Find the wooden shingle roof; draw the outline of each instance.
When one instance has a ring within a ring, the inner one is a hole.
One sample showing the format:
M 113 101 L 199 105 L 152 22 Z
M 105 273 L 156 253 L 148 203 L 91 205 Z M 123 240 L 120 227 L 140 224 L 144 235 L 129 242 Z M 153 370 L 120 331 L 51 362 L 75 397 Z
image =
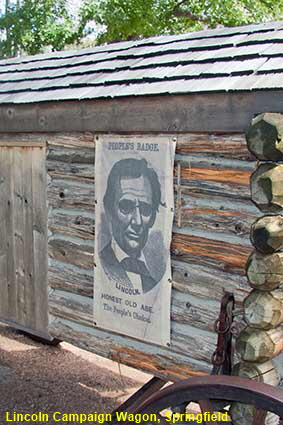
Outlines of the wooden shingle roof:
M 171 94 L 181 94 L 213 92 L 237 92 L 241 91 L 276 90 L 283 88 L 283 22 L 274 22 L 240 27 L 209 30 L 173 36 L 162 36 L 142 40 L 112 44 L 74 51 L 64 51 L 27 57 L 13 58 L 0 61 L 0 104 L 21 104 L 60 100 L 75 100 Z

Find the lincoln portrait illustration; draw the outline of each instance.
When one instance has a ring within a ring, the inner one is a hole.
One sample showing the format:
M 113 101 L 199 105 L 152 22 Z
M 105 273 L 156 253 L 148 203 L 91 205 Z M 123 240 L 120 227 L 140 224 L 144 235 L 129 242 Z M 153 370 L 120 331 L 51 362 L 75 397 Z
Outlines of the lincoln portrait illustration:
M 110 239 L 98 254 L 104 271 L 109 281 L 115 285 L 117 289 L 127 294 L 139 295 L 147 292 L 156 286 L 164 274 L 166 261 L 163 254 L 164 250 L 162 235 L 160 231 L 154 231 L 154 225 L 161 206 L 165 207 L 161 201 L 161 187 L 158 176 L 155 170 L 149 166 L 148 162 L 144 159 L 127 158 L 120 160 L 113 165 L 108 177 L 106 190 L 103 201 L 105 217 L 110 229 Z

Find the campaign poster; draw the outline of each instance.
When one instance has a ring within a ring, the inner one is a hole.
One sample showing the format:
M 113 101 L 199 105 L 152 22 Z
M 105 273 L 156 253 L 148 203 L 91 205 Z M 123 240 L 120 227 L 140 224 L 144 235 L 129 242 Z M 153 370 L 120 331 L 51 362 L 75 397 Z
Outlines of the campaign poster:
M 170 247 L 174 212 L 173 173 L 175 143 L 170 136 L 109 136 L 99 136 L 96 145 L 95 174 L 95 257 L 94 284 L 94 323 L 97 327 L 160 345 L 170 345 L 171 264 L 170 259 Z

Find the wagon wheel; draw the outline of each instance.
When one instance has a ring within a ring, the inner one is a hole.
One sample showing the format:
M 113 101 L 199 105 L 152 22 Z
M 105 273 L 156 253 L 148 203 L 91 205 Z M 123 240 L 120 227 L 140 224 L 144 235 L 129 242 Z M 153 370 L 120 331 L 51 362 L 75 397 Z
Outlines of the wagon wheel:
M 248 404 L 254 406 L 253 416 L 250 420 L 250 425 L 264 425 L 267 412 L 272 412 L 278 416 L 276 422 L 283 418 L 283 390 L 269 385 L 256 382 L 246 378 L 226 376 L 207 376 L 192 378 L 169 386 L 149 397 L 142 403 L 131 411 L 131 413 L 138 414 L 157 414 L 157 423 L 170 424 L 169 417 L 171 414 L 168 408 L 173 412 L 180 411 L 177 407 L 186 405 L 189 410 L 189 403 L 192 402 L 198 403 L 201 413 L 208 412 L 211 414 L 216 411 L 213 408 L 213 401 L 221 399 L 227 401 L 226 405 L 228 410 L 232 402 L 238 402 Z M 200 421 L 190 421 L 184 416 L 178 419 L 176 415 L 176 424 L 186 423 L 187 425 L 200 423 Z M 211 420 L 203 420 L 202 425 L 220 425 L 228 422 L 215 421 L 215 417 Z M 149 424 L 148 418 L 144 415 L 143 422 Z M 209 415 L 206 415 L 206 419 L 209 419 Z M 163 411 L 163 416 L 159 413 Z

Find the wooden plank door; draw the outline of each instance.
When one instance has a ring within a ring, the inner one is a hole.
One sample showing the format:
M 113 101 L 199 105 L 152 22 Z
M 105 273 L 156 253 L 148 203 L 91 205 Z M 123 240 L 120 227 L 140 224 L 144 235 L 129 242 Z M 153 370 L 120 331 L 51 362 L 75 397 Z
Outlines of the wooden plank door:
M 31 146 L 20 146 L 16 144 L 12 146 L 0 146 L 0 320 L 37 335 L 46 337 L 48 332 L 47 264 L 47 218 L 46 193 L 45 147 L 41 145 Z

